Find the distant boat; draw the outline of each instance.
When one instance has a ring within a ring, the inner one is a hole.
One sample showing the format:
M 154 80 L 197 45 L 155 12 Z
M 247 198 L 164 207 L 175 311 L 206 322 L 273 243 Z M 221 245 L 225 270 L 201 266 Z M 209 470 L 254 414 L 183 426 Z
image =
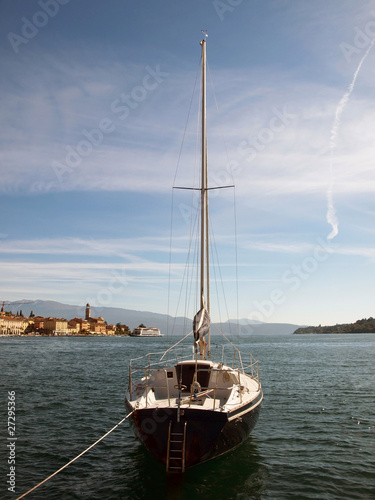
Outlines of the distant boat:
M 200 247 L 200 288 L 199 292 L 200 308 L 193 319 L 193 330 L 179 342 L 163 353 L 152 354 L 129 361 L 129 385 L 125 400 L 126 409 L 131 415 L 131 421 L 138 436 L 152 454 L 165 465 L 167 472 L 183 473 L 187 468 L 214 458 L 234 449 L 246 440 L 257 421 L 263 397 L 259 375 L 258 363 L 250 357 L 248 365 L 244 366 L 239 349 L 226 338 L 228 344 L 222 347 L 218 360 L 211 359 L 210 344 L 210 319 L 208 265 L 208 206 L 207 163 L 206 124 L 206 40 L 201 42 L 202 52 L 202 165 L 200 191 L 200 227 L 199 231 Z M 192 347 L 186 348 L 176 346 L 191 334 L 193 338 Z
M 158 328 L 150 327 L 152 328 L 141 327 L 137 327 L 131 334 L 131 336 L 142 337 L 162 337 L 163 335 Z

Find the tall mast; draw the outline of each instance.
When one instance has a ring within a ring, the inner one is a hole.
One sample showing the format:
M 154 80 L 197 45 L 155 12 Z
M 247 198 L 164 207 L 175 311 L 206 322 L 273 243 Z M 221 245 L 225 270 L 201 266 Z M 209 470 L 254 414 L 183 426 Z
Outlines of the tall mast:
M 205 266 L 206 244 L 206 238 L 207 230 L 206 232 L 207 198 L 207 140 L 206 133 L 207 135 L 206 122 L 206 44 L 205 40 L 201 40 L 202 52 L 202 121 L 201 142 L 202 140 L 201 149 L 201 193 L 201 244 L 200 255 L 201 259 L 200 288 L 200 307 L 202 308 L 206 306 L 205 301 Z
M 200 256 L 201 260 L 200 279 L 200 304 L 201 310 L 204 306 L 209 313 L 210 309 L 209 298 L 209 270 L 208 229 L 208 213 L 207 168 L 207 136 L 206 113 L 206 40 L 201 40 L 202 52 L 202 146 L 201 185 L 201 243 Z M 208 332 L 208 354 L 210 351 L 210 332 Z

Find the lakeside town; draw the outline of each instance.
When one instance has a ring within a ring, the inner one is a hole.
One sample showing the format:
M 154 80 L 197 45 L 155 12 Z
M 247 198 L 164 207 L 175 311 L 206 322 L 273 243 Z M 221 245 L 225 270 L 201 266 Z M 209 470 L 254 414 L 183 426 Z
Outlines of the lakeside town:
M 137 335 L 139 330 L 142 330 L 143 325 L 131 332 L 128 326 L 120 323 L 115 324 L 108 324 L 103 317 L 95 318 L 91 316 L 91 309 L 90 304 L 86 304 L 85 314 L 85 318 L 73 318 L 69 320 L 62 318 L 35 316 L 32 310 L 26 318 L 21 310 L 15 314 L 5 311 L 5 304 L 3 303 L 0 314 L 0 335 L 35 336 L 63 336 L 110 335 Z

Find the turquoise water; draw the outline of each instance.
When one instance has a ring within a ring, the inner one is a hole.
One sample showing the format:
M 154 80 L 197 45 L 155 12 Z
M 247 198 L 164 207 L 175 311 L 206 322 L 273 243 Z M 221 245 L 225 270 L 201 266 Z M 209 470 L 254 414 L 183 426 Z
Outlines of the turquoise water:
M 249 440 L 237 450 L 218 459 L 189 470 L 181 477 L 167 476 L 164 470 L 135 439 L 129 424 L 125 422 L 89 452 L 27 497 L 31 499 L 261 499 L 375 499 L 375 335 L 316 335 L 312 336 L 253 336 L 241 341 L 242 353 L 252 353 L 260 362 L 260 372 L 264 393 L 264 401 L 258 423 Z M 102 338 L 0 338 L 1 393 L 0 498 L 15 498 L 37 484 L 77 455 L 103 435 L 125 416 L 123 401 L 127 383 L 129 358 L 165 349 L 171 339 Z M 8 391 L 16 391 L 16 494 L 7 491 L 8 456 L 7 439 L 7 405 Z

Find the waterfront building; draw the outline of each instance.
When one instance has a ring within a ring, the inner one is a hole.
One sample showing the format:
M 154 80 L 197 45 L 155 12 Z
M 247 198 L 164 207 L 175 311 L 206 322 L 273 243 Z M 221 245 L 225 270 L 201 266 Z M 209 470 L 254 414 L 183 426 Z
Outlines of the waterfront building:
M 91 316 L 91 307 L 89 303 L 87 303 L 86 306 L 85 315 L 85 319 L 88 320 Z
M 29 319 L 17 316 L 10 316 L 2 315 L 0 318 L 0 333 L 3 335 L 19 335 L 24 334 L 29 325 Z
M 74 318 L 70 320 L 69 319 L 68 325 L 69 327 L 74 328 L 77 330 L 78 334 L 88 334 L 90 331 L 90 322 L 84 319 L 80 318 Z
M 69 333 L 68 324 L 67 320 L 50 317 L 44 320 L 44 330 L 47 334 L 52 335 L 50 334 L 57 335 L 65 335 Z

